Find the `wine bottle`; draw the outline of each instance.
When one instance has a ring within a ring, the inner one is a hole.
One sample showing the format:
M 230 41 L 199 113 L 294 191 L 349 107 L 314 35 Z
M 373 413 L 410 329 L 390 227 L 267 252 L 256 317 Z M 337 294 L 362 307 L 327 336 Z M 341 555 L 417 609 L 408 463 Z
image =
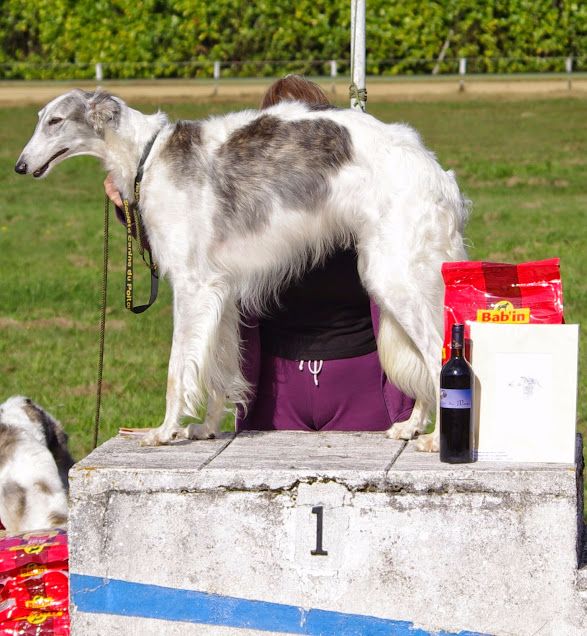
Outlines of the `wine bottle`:
M 464 324 L 453 324 L 451 334 L 451 357 L 442 368 L 440 380 L 440 458 L 441 462 L 454 463 L 467 463 L 473 461 L 473 440 L 472 399 L 473 371 L 463 356 Z

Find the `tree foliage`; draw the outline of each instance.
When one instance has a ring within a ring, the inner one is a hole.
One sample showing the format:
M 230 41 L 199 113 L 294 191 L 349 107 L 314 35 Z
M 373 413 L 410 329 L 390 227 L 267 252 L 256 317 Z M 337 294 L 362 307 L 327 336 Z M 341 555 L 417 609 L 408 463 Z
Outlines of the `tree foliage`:
M 320 75 L 328 72 L 328 60 L 336 58 L 344 71 L 349 58 L 350 0 L 260 0 L 251 3 L 240 0 L 44 0 L 0 0 L 0 78 L 93 78 L 95 63 L 102 62 L 106 78 L 182 77 L 211 76 L 214 61 L 221 61 L 224 76 L 277 75 L 291 71 Z M 369 74 L 429 73 L 447 39 L 446 57 L 439 70 L 456 73 L 456 59 L 463 56 L 472 60 L 469 69 L 476 72 L 565 70 L 560 58 L 570 56 L 585 61 L 587 45 L 587 4 L 578 0 L 409 0 L 367 0 L 367 49 Z

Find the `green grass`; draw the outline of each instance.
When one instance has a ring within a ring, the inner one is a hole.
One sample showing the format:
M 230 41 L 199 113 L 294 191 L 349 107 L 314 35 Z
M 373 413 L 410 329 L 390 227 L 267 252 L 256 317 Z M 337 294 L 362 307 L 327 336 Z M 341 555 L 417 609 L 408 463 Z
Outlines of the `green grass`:
M 36 108 L 0 108 L 0 277 L 0 400 L 14 393 L 29 394 L 61 420 L 69 432 L 74 455 L 79 459 L 91 450 L 98 340 L 103 205 L 102 170 L 95 159 L 79 158 L 63 164 L 47 179 L 37 182 L 14 175 L 13 166 L 36 121 Z M 370 112 L 386 121 L 405 121 L 415 126 L 446 167 L 454 168 L 464 191 L 474 204 L 467 232 L 470 259 L 518 262 L 556 256 L 561 258 L 567 322 L 583 322 L 587 311 L 587 192 L 585 185 L 587 158 L 587 102 L 578 99 L 518 100 L 465 100 L 369 104 Z M 123 309 L 124 230 L 118 223 L 111 224 L 111 262 L 101 441 L 111 437 L 120 426 L 152 426 L 160 424 L 165 404 L 166 369 L 171 335 L 170 291 L 164 282 L 158 303 L 143 315 L 133 316 Z M 160 107 L 174 117 L 197 118 L 213 112 L 224 112 L 252 104 L 216 103 L 211 106 L 187 104 L 138 104 L 147 111 Z M 579 431 L 587 433 L 587 391 L 581 381 L 579 405 Z M 138 267 L 137 303 L 148 297 L 148 272 Z M 585 336 L 583 332 L 581 361 L 585 363 Z

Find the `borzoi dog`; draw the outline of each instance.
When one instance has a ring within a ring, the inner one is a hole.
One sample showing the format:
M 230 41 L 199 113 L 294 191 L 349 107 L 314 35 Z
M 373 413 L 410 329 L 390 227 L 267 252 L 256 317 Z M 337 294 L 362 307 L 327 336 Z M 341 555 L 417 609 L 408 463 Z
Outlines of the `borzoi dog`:
M 63 526 L 67 525 L 67 474 L 74 462 L 67 449 L 67 437 L 58 421 L 29 398 L 13 396 L 0 405 L 0 518 L 9 532 L 18 532 Z
M 444 171 L 413 129 L 401 124 L 386 125 L 367 114 L 351 110 L 314 108 L 288 101 L 262 111 L 251 110 L 198 121 L 169 122 L 164 114 L 143 115 L 109 93 L 75 90 L 53 100 L 40 111 L 38 125 L 15 166 L 17 173 L 45 177 L 55 164 L 78 154 L 100 157 L 123 197 L 133 200 L 133 183 L 143 151 L 152 143 L 144 167 L 139 206 L 155 262 L 173 287 L 174 323 L 164 423 L 146 437 L 145 444 L 163 444 L 175 438 L 212 437 L 217 431 L 226 400 L 245 405 L 248 388 L 239 365 L 239 312 L 259 312 L 287 281 L 299 274 L 309 259 L 315 264 L 337 245 L 356 244 L 361 281 L 382 312 L 378 343 L 382 365 L 391 381 L 418 401 L 410 419 L 391 428 L 390 437 L 408 439 L 423 431 L 429 411 L 436 402 L 440 367 L 443 293 L 441 262 L 466 259 L 462 233 L 468 210 L 451 171 Z M 202 425 L 179 426 L 183 415 L 194 415 L 207 398 L 207 415 Z M 419 437 L 420 450 L 438 450 L 437 434 Z

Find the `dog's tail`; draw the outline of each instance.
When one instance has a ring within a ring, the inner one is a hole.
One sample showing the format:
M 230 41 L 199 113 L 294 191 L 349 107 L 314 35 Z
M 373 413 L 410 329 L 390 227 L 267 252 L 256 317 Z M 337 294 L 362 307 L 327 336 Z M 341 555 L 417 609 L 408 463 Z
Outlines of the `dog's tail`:
M 381 310 L 377 344 L 381 365 L 389 380 L 407 395 L 419 401 L 427 408 L 432 408 L 435 403 L 436 392 L 432 380 L 421 355 L 409 337 L 391 314 Z

